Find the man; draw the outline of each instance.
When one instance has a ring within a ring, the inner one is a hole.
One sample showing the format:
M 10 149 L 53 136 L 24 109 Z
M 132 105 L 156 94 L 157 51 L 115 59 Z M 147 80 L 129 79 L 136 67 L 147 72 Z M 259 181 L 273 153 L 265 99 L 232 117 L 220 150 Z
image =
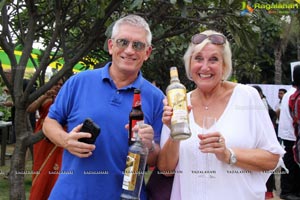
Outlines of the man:
M 299 157 L 300 151 L 300 101 L 300 65 L 298 65 L 294 67 L 293 71 L 293 75 L 294 85 L 296 88 L 296 92 L 291 95 L 289 99 L 289 107 L 290 111 L 293 121 L 294 132 L 295 138 L 295 142 L 292 148 L 293 152 L 294 162 L 298 164 L 298 169 L 295 165 L 296 170 L 294 171 L 295 181 L 292 189 L 291 192 L 297 196 L 299 200 L 300 200 L 300 182 L 299 184 L 300 176 L 300 155 Z
M 296 91 L 295 86 L 295 80 L 294 78 L 293 87 L 289 89 L 282 99 L 280 110 L 279 124 L 278 131 L 278 135 L 282 140 L 286 152 L 283 158 L 284 164 L 289 171 L 288 175 L 283 169 L 282 171 L 280 183 L 281 189 L 280 198 L 287 200 L 300 200 L 300 186 L 299 182 L 300 178 L 300 169 L 294 160 L 292 148 L 295 142 L 296 138 L 294 133 L 293 120 L 289 108 L 289 100 L 291 95 Z M 300 79 L 300 75 L 299 77 L 296 79 Z
M 275 106 L 275 110 L 277 114 L 278 113 L 279 116 L 281 101 L 282 103 L 282 99 L 284 95 L 287 91 L 286 89 L 282 88 L 281 87 L 278 91 L 278 97 L 279 101 L 278 102 Z
M 278 102 L 275 106 L 276 118 L 275 130 L 277 135 L 278 140 L 279 139 L 278 134 L 278 127 L 280 112 L 280 108 L 282 100 L 282 99 L 284 95 L 287 91 L 286 89 L 282 88 L 281 87 L 278 91 L 278 97 L 279 101 Z M 279 142 L 281 142 L 280 139 Z
M 147 164 L 155 165 L 159 149 L 160 135 L 162 124 L 163 100 L 164 96 L 162 92 L 142 77 L 140 70 L 143 64 L 150 56 L 152 49 L 151 45 L 152 35 L 147 22 L 141 17 L 134 15 L 129 15 L 118 20 L 114 25 L 111 37 L 108 41 L 108 49 L 113 61 L 108 63 L 103 68 L 82 72 L 70 78 L 63 86 L 50 110 L 43 127 L 45 134 L 53 143 L 64 148 L 62 170 L 49 198 L 54 199 L 119 199 L 122 191 L 123 174 L 126 164 L 126 159 L 128 151 L 128 131 L 125 127 L 128 121 L 133 99 L 134 88 L 139 88 L 141 92 L 141 98 L 145 124 L 142 128 L 134 127 L 138 132 L 143 143 L 149 150 Z M 101 127 L 101 132 L 94 145 L 78 142 L 78 138 L 90 137 L 90 133 L 80 132 L 81 124 L 88 116 Z M 143 187 L 141 194 L 141 199 L 146 199 L 146 194 Z M 63 128 L 63 124 L 68 126 L 67 133 Z

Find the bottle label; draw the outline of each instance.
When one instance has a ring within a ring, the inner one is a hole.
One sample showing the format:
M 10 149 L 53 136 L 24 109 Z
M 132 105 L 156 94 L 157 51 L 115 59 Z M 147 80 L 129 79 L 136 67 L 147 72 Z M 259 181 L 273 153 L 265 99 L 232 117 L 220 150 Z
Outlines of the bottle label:
M 141 99 L 140 94 L 134 94 L 133 104 L 132 107 L 136 107 L 141 106 Z
M 186 100 L 186 90 L 184 89 L 173 89 L 169 91 L 168 91 L 167 95 L 168 101 L 169 106 L 173 107 L 173 115 L 171 120 L 171 124 L 174 124 L 184 122 L 188 122 L 188 112 Z
M 136 184 L 137 175 L 139 167 L 140 159 L 140 155 L 129 152 L 127 157 L 126 164 L 126 170 L 125 168 L 123 183 L 122 188 L 126 190 L 133 191 L 134 191 Z

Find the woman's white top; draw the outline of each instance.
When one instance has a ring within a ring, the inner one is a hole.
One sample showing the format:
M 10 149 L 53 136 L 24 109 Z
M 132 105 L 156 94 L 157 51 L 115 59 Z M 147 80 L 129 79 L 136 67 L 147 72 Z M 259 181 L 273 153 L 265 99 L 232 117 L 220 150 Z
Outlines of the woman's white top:
M 176 168 L 171 197 L 172 200 L 215 200 L 219 199 L 226 200 L 264 200 L 266 188 L 265 184 L 271 172 L 260 172 L 248 171 L 235 166 L 219 161 L 214 154 L 209 154 L 201 153 L 199 149 L 199 139 L 197 135 L 202 132 L 201 125 L 196 124 L 192 109 L 189 115 L 189 122 L 192 134 L 190 138 L 180 142 L 179 159 L 178 164 Z M 249 86 L 238 84 L 235 88 L 223 113 L 215 125 L 212 129 L 219 131 L 225 139 L 226 145 L 229 148 L 263 149 L 276 154 L 280 154 L 281 158 L 285 152 L 277 140 L 273 125 L 260 97 L 255 89 Z M 170 130 L 164 125 L 161 140 L 161 146 L 165 143 L 170 134 Z M 189 106 L 191 92 L 186 95 Z M 208 178 L 211 175 L 216 178 Z

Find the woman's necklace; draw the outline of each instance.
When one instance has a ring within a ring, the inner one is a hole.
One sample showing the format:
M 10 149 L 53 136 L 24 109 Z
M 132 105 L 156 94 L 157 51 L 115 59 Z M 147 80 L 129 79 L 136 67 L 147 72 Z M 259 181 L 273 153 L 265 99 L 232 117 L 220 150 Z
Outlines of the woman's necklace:
M 202 103 L 198 104 L 199 106 L 205 108 L 203 109 L 207 111 L 208 109 L 209 111 L 209 108 L 215 99 L 216 98 L 211 98 L 209 102 L 207 103 L 203 103 L 203 102 L 201 99 L 200 102 Z
M 204 110 L 207 110 L 205 111 L 209 110 L 209 105 L 210 107 L 212 103 L 218 99 L 215 97 L 219 97 L 219 95 L 222 91 L 223 82 L 221 82 L 221 86 L 219 90 L 220 91 L 216 91 L 218 92 L 214 94 L 216 95 L 213 95 L 208 103 L 204 104 L 203 101 L 201 103 L 204 108 Z
M 208 104 L 203 104 L 202 102 L 202 106 L 203 106 L 205 110 L 209 110 L 209 107 L 212 102 L 211 100 Z

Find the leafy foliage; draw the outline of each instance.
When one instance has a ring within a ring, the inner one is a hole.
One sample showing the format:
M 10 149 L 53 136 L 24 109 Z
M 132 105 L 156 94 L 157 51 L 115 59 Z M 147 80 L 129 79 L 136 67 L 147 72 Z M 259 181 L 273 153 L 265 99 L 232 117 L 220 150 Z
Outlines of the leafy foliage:
M 121 0 L 61 0 L 53 1 L 49 0 L 23 1 L 19 0 L 11 1 L 5 1 L 0 2 L 1 14 L 1 21 L 0 46 L 10 58 L 12 70 L 12 79 L 8 80 L 5 76 L 0 65 L 0 73 L 5 83 L 9 88 L 16 106 L 16 126 L 18 153 L 19 157 L 14 157 L 12 164 L 12 171 L 24 168 L 23 157 L 27 147 L 36 140 L 26 124 L 26 106 L 32 102 L 47 90 L 63 76 L 70 75 L 74 65 L 80 61 L 85 63 L 87 69 L 93 67 L 100 67 L 110 59 L 107 50 L 107 39 L 111 33 L 112 23 L 121 16 L 132 13 L 142 16 L 149 22 L 153 35 L 153 53 L 142 69 L 144 76 L 150 80 L 155 80 L 164 91 L 169 82 L 169 67 L 178 66 L 181 81 L 187 86 L 188 90 L 194 89 L 193 83 L 186 79 L 182 58 L 192 35 L 207 29 L 213 29 L 223 33 L 231 43 L 233 54 L 233 79 L 243 83 L 257 82 L 272 82 L 274 72 L 274 48 L 280 45 L 279 41 L 284 37 L 284 29 L 278 16 L 270 15 L 262 10 L 257 9 L 252 15 L 241 16 L 241 0 Z M 22 85 L 26 64 L 30 58 L 34 43 L 39 43 L 43 48 L 38 60 L 35 64 L 36 71 L 32 76 L 27 88 L 23 91 Z M 44 84 L 44 78 L 47 67 L 51 62 L 60 58 L 64 59 L 64 66 L 48 83 Z M 22 176 L 14 176 L 11 172 L 12 187 L 11 194 L 13 199 L 24 199 L 23 191 L 19 188 L 24 186 Z M 19 61 L 14 55 L 14 50 L 21 45 L 23 53 Z M 38 79 L 41 86 L 36 92 L 30 94 L 29 90 Z M 285 56 L 287 64 L 289 56 Z M 268 0 L 259 2 L 273 2 Z

